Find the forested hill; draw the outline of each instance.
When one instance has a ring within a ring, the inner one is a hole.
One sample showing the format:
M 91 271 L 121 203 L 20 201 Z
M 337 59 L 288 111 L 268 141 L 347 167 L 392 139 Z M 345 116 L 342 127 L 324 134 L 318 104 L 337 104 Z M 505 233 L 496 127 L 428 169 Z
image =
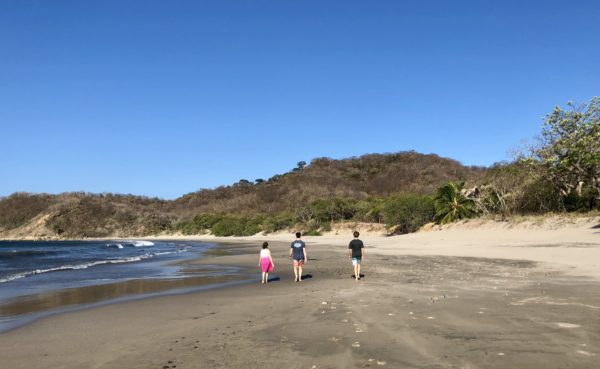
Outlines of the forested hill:
M 384 196 L 397 192 L 405 192 L 431 195 L 440 184 L 451 180 L 468 181 L 473 180 L 485 172 L 485 168 L 464 166 L 455 160 L 412 152 L 402 152 L 393 154 L 373 154 L 341 160 L 322 158 L 313 159 L 306 167 L 302 161 L 298 166 L 286 174 L 273 176 L 269 179 L 243 180 L 233 185 L 210 190 L 203 190 L 185 195 L 175 201 L 181 211 L 190 210 L 197 212 L 250 212 L 277 213 L 285 210 L 296 209 L 318 199 L 337 197 L 350 198 L 359 200 L 372 196 Z
M 266 179 L 241 180 L 232 185 L 190 193 L 172 201 L 129 195 L 76 193 L 68 193 L 57 195 L 17 193 L 0 200 L 0 237 L 118 237 L 147 235 L 167 231 L 174 231 L 177 223 L 206 213 L 260 215 L 270 216 L 286 212 L 293 212 L 317 200 L 335 197 L 358 200 L 362 200 L 374 196 L 385 196 L 396 192 L 430 194 L 443 183 L 449 181 L 459 181 L 474 182 L 486 173 L 486 168 L 464 166 L 455 160 L 412 152 L 402 152 L 391 154 L 374 154 L 339 160 L 324 158 L 313 159 L 308 165 L 301 161 L 292 171 Z

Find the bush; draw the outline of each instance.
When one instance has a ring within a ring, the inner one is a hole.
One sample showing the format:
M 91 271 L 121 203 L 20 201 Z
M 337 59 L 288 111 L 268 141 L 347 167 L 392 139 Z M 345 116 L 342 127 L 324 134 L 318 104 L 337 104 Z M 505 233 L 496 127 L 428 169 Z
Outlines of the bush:
M 355 209 L 356 209 L 353 220 L 364 222 L 381 223 L 383 220 L 383 209 L 386 199 L 382 197 L 371 197 L 366 200 L 362 200 L 356 203 Z
M 275 216 L 267 217 L 262 224 L 262 228 L 265 232 L 269 233 L 274 232 L 285 229 L 291 228 L 296 222 L 297 217 L 292 213 L 288 212 L 284 212 Z
M 338 197 L 332 197 L 334 198 L 324 199 L 314 201 L 304 208 L 299 211 L 298 218 L 301 221 L 306 222 L 310 220 L 313 220 L 319 223 L 324 223 L 352 219 L 356 211 L 357 200 Z
M 190 221 L 183 221 L 177 224 L 176 227 L 180 232 L 186 235 L 203 234 L 210 230 L 214 225 L 223 219 L 223 215 L 215 214 L 201 214 L 196 216 Z
M 316 230 L 311 230 L 303 233 L 304 236 L 320 236 L 322 235 L 320 231 Z
M 238 216 L 225 215 L 212 226 L 211 229 L 212 234 L 218 237 L 237 236 L 250 236 L 262 231 L 261 225 L 263 221 L 263 218 L 259 216 L 254 217 Z
M 541 179 L 528 183 L 524 190 L 518 206 L 522 213 L 527 214 L 536 214 L 549 212 L 553 212 L 561 210 L 561 198 L 558 190 L 551 182 Z
M 389 196 L 384 203 L 382 213 L 388 228 L 397 227 L 395 231 L 402 234 L 416 231 L 422 226 L 427 223 L 433 221 L 435 214 L 435 209 L 433 201 L 431 197 L 414 194 L 403 193 Z
M 581 192 L 581 195 L 576 193 L 572 193 L 568 195 L 563 198 L 563 206 L 566 211 L 573 211 L 584 212 L 592 210 L 596 207 L 598 202 L 596 196 L 596 191 L 589 187 L 584 187 Z

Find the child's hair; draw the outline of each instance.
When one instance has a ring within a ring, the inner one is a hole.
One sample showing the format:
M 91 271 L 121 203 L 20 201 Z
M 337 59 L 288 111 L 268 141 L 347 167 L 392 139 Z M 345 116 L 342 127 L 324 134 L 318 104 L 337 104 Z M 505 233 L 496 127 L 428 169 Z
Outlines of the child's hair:
M 268 242 L 263 242 L 262 247 L 264 249 L 268 248 L 268 244 L 269 246 Z
M 353 234 L 355 238 L 358 238 L 360 234 L 358 231 L 354 231 Z
M 294 235 L 296 235 L 296 238 L 301 238 L 301 234 L 302 233 L 298 232 Z

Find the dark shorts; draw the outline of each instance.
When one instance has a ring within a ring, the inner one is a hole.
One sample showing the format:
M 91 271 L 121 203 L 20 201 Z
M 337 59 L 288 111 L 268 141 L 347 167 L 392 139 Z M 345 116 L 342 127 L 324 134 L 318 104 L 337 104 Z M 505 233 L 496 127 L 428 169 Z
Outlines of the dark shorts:
M 303 266 L 305 261 L 304 259 L 293 259 L 293 265 L 296 266 Z

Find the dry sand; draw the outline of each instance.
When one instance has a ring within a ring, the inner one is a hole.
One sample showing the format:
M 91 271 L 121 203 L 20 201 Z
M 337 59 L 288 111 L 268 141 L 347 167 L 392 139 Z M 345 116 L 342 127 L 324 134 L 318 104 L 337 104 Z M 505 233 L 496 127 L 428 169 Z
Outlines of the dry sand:
M 271 240 L 278 279 L 265 286 L 255 283 L 183 295 L 167 296 L 105 306 L 46 318 L 0 336 L 1 368 L 320 368 L 600 368 L 600 224 L 596 218 L 587 222 L 547 229 L 524 226 L 466 226 L 394 237 L 366 236 L 365 278 L 357 282 L 350 277 L 351 267 L 345 255 L 348 238 L 342 235 L 306 238 L 310 260 L 304 271 L 312 277 L 295 284 L 287 256 L 289 234 L 228 240 L 221 250 L 224 255 L 198 262 L 242 265 L 258 270 L 258 244 L 261 239 Z

